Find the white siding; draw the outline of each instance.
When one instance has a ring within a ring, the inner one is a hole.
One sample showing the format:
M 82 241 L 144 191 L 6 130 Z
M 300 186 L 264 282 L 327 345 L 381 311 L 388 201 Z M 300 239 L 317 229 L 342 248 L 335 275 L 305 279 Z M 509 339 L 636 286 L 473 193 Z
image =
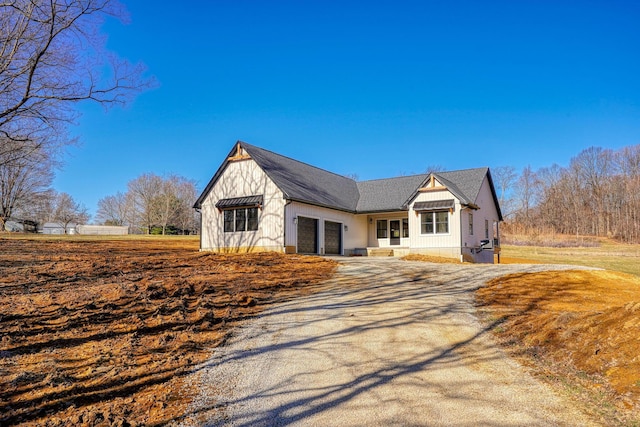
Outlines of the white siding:
M 251 159 L 230 161 L 202 204 L 202 225 L 201 246 L 202 250 L 236 251 L 241 252 L 257 250 L 269 250 L 284 251 L 284 224 L 282 216 L 284 209 L 284 203 L 283 194 L 258 165 Z M 257 231 L 231 232 L 224 233 L 224 215 L 214 206 L 220 199 L 249 196 L 262 194 L 264 198 L 263 210 L 259 210 L 259 222 Z
M 394 212 L 396 213 L 376 214 L 372 214 L 368 217 L 371 219 L 368 229 L 368 247 L 391 248 L 399 248 L 403 247 L 408 248 L 411 244 L 411 239 L 412 231 L 410 223 L 409 225 L 409 237 L 405 238 L 401 237 L 399 245 L 391 245 L 389 220 L 399 220 L 402 228 L 402 219 L 407 217 L 408 212 Z M 377 234 L 377 220 L 387 220 L 387 238 L 382 238 L 378 239 Z
M 297 227 L 294 219 L 298 216 L 300 216 L 318 219 L 318 231 L 319 253 L 324 254 L 324 221 L 330 221 L 343 224 L 342 235 L 343 255 L 350 255 L 355 248 L 366 248 L 367 224 L 367 219 L 366 215 L 356 215 L 349 213 L 297 202 L 292 202 L 286 206 L 285 215 L 286 232 L 285 237 L 287 247 L 296 248 L 297 244 Z
M 460 219 L 461 209 L 460 201 L 449 191 L 443 187 L 441 190 L 433 190 L 419 193 L 417 197 L 413 200 L 410 206 L 409 217 L 410 239 L 410 245 L 412 249 L 430 249 L 432 253 L 443 256 L 460 257 L 461 235 L 461 223 Z M 420 212 L 413 211 L 413 207 L 416 202 L 421 202 L 447 200 L 455 200 L 453 212 L 449 214 L 449 232 L 445 234 L 421 234 L 421 217 Z

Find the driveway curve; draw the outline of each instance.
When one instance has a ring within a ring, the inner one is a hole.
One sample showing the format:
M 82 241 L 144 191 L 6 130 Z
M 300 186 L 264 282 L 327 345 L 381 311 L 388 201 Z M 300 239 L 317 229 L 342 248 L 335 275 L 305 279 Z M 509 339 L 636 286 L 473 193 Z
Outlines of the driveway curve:
M 382 258 L 342 258 L 335 276 L 324 291 L 276 306 L 244 325 L 227 345 L 216 350 L 211 360 L 202 368 L 197 385 L 201 391 L 184 425 L 238 426 L 550 426 L 598 425 L 565 398 L 534 378 L 496 346 L 488 331 L 475 317 L 473 291 L 492 278 L 515 272 L 533 272 L 567 267 L 543 265 L 466 265 L 421 263 Z

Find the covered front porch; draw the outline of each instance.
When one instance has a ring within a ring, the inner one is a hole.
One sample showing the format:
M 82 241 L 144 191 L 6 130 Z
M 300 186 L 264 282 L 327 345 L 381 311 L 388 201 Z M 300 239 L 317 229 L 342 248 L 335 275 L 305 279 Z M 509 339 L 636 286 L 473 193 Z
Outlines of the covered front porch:
M 408 212 L 391 212 L 389 213 L 383 213 L 367 216 L 368 227 L 367 248 L 376 249 L 396 249 L 400 250 L 402 248 L 408 250 L 410 246 L 410 229 Z

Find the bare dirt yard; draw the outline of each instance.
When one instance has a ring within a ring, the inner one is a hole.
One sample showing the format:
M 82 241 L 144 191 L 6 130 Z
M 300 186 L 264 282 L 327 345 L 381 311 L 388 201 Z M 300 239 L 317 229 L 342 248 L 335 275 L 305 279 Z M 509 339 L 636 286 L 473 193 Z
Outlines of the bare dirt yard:
M 574 270 L 511 274 L 490 281 L 476 292 L 477 301 L 488 313 L 486 320 L 498 325 L 494 331 L 504 346 L 514 355 L 537 372 L 539 376 L 569 391 L 576 397 L 589 404 L 606 420 L 624 425 L 640 425 L 640 277 L 612 271 L 580 271 Z
M 203 367 L 217 347 L 224 346 L 240 325 L 259 314 L 301 298 L 311 298 L 327 289 L 327 279 L 334 276 L 336 262 L 327 259 L 273 254 L 221 255 L 199 252 L 197 239 L 45 239 L 7 238 L 0 235 L 0 425 L 41 426 L 81 425 L 88 426 L 141 426 L 176 425 L 184 421 L 202 390 L 197 389 Z M 587 411 L 607 425 L 640 425 L 640 284 L 637 276 L 601 271 L 544 271 L 544 266 L 515 274 L 507 269 L 475 293 L 475 308 L 506 349 L 539 377 L 591 408 Z M 487 266 L 464 265 L 470 278 Z M 433 277 L 446 288 L 448 276 L 439 273 Z M 460 274 L 460 267 L 450 264 L 451 274 Z M 364 348 L 375 346 L 374 340 L 363 344 Z M 399 299 L 392 288 L 391 299 Z M 464 310 L 465 319 L 473 314 Z
M 162 425 L 180 421 L 195 392 L 185 380 L 199 364 L 208 358 L 212 349 L 226 340 L 234 326 L 273 304 L 313 291 L 315 285 L 332 275 L 336 262 L 316 258 L 272 254 L 250 255 L 220 255 L 198 252 L 198 241 L 181 239 L 140 239 L 108 240 L 101 238 L 84 240 L 70 239 L 20 239 L 0 237 L 0 425 L 47 426 L 69 425 L 108 426 Z

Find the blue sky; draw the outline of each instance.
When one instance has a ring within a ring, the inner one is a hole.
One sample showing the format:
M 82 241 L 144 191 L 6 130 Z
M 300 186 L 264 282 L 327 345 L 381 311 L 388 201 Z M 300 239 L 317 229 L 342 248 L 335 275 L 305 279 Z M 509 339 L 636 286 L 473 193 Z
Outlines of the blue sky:
M 238 139 L 338 173 L 355 174 L 362 180 L 419 173 L 436 164 L 447 170 L 508 165 L 521 169 L 528 165 L 535 169 L 557 163 L 564 166 L 585 147 L 598 146 L 615 149 L 640 142 L 640 2 L 630 1 L 281 1 L 192 1 L 161 8 L 162 2 L 125 0 L 131 23 L 106 22 L 107 48 L 134 62 L 143 61 L 159 86 L 139 96 L 129 107 L 105 112 L 98 105 L 80 104 L 81 118 L 71 132 L 82 140 L 80 146 L 71 148 L 54 182 L 54 189 L 69 193 L 94 213 L 98 199 L 126 190 L 126 183 L 144 173 L 177 174 L 196 180 L 201 190 Z

